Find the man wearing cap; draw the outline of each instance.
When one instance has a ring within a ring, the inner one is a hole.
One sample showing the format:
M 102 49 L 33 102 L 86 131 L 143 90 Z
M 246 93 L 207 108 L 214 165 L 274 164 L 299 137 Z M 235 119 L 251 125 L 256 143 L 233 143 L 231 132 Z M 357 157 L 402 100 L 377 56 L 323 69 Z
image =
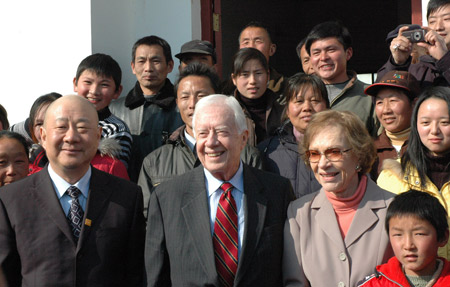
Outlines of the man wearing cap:
M 426 33 L 424 37 L 425 42 L 418 42 L 416 46 L 426 49 L 426 55 L 421 56 L 418 62 L 414 63 L 411 53 L 413 50 L 413 43 L 403 35 L 404 32 L 422 28 L 418 25 L 401 25 L 388 34 L 387 41 L 391 39 L 390 46 L 391 55 L 388 60 L 379 70 L 377 75 L 377 79 L 381 79 L 388 71 L 398 70 L 409 71 L 419 81 L 422 88 L 439 85 L 446 86 L 450 86 L 450 21 L 447 20 L 450 14 L 450 0 L 432 0 L 428 2 L 427 15 L 428 27 L 422 27 Z
M 407 142 L 410 132 L 410 125 L 413 108 L 420 90 L 418 82 L 413 75 L 405 71 L 390 71 L 383 76 L 378 82 L 368 87 L 365 91 L 366 94 L 375 98 L 375 112 L 384 129 L 382 133 L 375 139 L 375 145 L 378 157 L 373 166 L 371 172 L 372 179 L 376 180 L 382 169 L 383 161 L 388 158 L 397 159 L 406 151 Z
M 213 46 L 209 41 L 197 40 L 192 40 L 182 45 L 180 53 L 179 53 L 174 56 L 180 60 L 180 64 L 178 68 L 180 73 L 189 63 L 193 62 L 199 62 L 204 64 L 215 69 L 216 59 L 216 55 L 215 50 Z

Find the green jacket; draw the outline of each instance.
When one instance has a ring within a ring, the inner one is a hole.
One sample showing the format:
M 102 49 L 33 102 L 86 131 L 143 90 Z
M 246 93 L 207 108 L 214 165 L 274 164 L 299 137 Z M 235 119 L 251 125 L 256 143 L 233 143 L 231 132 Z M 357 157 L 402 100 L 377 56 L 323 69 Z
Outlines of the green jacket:
M 352 71 L 347 71 L 350 80 L 339 95 L 334 98 L 330 105 L 331 109 L 342 111 L 350 111 L 356 114 L 364 123 L 371 136 L 376 137 L 379 126 L 379 122 L 374 111 L 373 97 L 364 94 L 364 90 L 368 85 L 358 80 L 356 72 Z

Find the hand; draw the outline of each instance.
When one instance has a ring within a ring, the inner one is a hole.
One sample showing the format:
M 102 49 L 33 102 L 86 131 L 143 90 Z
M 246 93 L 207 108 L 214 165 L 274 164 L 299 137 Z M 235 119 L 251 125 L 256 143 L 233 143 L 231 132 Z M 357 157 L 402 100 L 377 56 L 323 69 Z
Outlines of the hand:
M 409 27 L 408 26 L 404 26 L 399 29 L 399 31 L 398 36 L 391 41 L 390 50 L 395 64 L 400 65 L 404 64 L 408 59 L 412 50 L 412 44 L 406 37 L 402 36 L 402 32 L 406 31 Z
M 443 37 L 433 30 L 428 27 L 423 26 L 422 28 L 428 31 L 427 32 L 425 36 L 425 38 L 426 42 L 422 42 L 418 43 L 418 45 L 427 49 L 429 54 L 434 58 L 434 59 L 439 60 L 447 53 L 448 49 L 446 45 L 444 37 Z

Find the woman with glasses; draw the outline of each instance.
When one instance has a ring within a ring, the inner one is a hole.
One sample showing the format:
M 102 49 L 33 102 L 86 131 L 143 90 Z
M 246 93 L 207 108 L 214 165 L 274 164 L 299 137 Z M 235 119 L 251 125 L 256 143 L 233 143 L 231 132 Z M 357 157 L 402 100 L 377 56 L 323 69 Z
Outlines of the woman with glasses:
M 401 158 L 400 162 L 393 160 L 385 160 L 383 166 L 384 168 L 379 177 L 377 182 L 381 187 L 398 194 L 413 189 L 426 192 L 438 198 L 441 203 L 449 213 L 450 207 L 450 134 L 450 88 L 446 87 L 433 87 L 423 92 L 417 101 L 412 114 L 411 129 L 408 146 L 406 151 Z M 439 249 L 439 255 L 450 260 L 450 243 Z
M 364 125 L 356 115 L 350 112 L 327 110 L 314 115 L 305 132 L 303 146 L 305 163 L 311 168 L 322 187 L 318 192 L 306 195 L 291 203 L 288 209 L 284 237 L 283 272 L 284 286 L 355 286 L 360 279 L 373 272 L 375 266 L 386 262 L 393 254 L 384 225 L 387 208 L 394 195 L 380 188 L 366 175 L 375 160 L 376 154 L 373 142 Z
M 297 198 L 316 191 L 321 187 L 315 178 L 314 174 L 306 165 L 300 155 L 298 146 L 303 140 L 305 131 L 313 115 L 318 112 L 329 109 L 329 105 L 328 94 L 325 85 L 319 77 L 302 73 L 298 73 L 288 79 L 284 94 L 287 104 L 283 112 L 283 123 L 274 136 L 260 143 L 258 147 L 264 159 L 265 170 L 275 173 L 290 179 L 295 194 Z

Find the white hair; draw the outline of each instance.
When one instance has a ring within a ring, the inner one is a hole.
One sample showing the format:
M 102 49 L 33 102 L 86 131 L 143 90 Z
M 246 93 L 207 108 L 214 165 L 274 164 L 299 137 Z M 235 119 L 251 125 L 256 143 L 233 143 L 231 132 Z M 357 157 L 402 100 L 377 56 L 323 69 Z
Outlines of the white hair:
M 195 127 L 195 123 L 197 115 L 198 114 L 202 113 L 202 110 L 206 109 L 212 106 L 225 106 L 229 108 L 229 110 L 233 113 L 236 126 L 239 134 L 240 134 L 246 130 L 248 130 L 245 115 L 238 101 L 232 96 L 228 96 L 220 94 L 214 94 L 209 96 L 201 98 L 196 104 L 192 122 L 192 126 L 194 133 L 194 137 L 196 136 Z

